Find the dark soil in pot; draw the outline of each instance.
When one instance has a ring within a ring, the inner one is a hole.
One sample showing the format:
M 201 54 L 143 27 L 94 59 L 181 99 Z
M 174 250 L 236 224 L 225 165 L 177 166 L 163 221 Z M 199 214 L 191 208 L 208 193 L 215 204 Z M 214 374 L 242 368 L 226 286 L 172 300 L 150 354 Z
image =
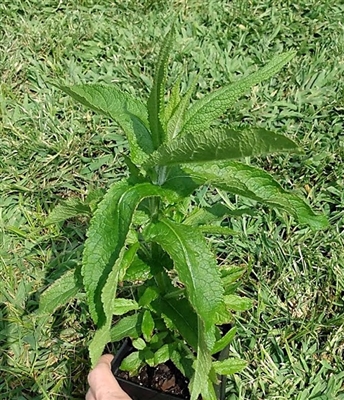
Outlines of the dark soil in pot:
M 160 392 L 172 394 L 181 398 L 182 399 L 187 399 L 190 397 L 188 387 L 188 381 L 173 364 L 172 362 L 168 362 L 161 364 L 154 368 L 146 365 L 142 368 L 137 376 L 133 377 L 129 377 L 129 373 L 121 371 L 118 372 L 116 376 L 143 386 Z
M 124 391 L 134 400 L 177 400 L 179 399 L 186 400 L 190 399 L 188 387 L 189 382 L 179 370 L 175 366 L 170 360 L 155 367 L 144 366 L 136 377 L 129 377 L 129 372 L 120 371 L 119 367 L 123 359 L 134 350 L 129 339 L 126 339 L 112 362 L 112 371 Z M 217 394 L 218 400 L 225 400 L 226 380 L 226 376 L 221 376 L 219 385 L 215 387 Z M 217 354 L 216 359 L 222 360 L 228 357 L 228 347 L 221 352 Z
M 123 359 L 133 351 L 130 340 L 126 339 L 116 355 L 112 363 L 112 371 L 124 391 L 134 400 L 144 400 L 148 399 L 163 400 L 189 399 L 188 381 L 175 366 L 172 362 L 168 361 L 153 368 L 147 365 L 142 368 L 137 376 L 129 377 L 129 372 L 120 371 L 119 367 Z

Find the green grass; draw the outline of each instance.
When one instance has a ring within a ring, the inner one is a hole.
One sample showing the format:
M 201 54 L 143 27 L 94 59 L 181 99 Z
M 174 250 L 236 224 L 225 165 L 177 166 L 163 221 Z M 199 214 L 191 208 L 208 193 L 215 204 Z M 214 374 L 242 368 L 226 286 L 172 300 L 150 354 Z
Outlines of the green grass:
M 344 29 L 343 22 L 344 6 L 333 0 L 318 2 L 303 0 L 297 2 L 258 0 L 248 1 L 177 1 L 147 0 L 139 2 L 124 0 L 115 2 L 84 0 L 65 2 L 4 0 L 0 6 L 0 117 L 0 399 L 71 399 L 84 397 L 88 367 L 86 346 L 94 329 L 88 317 L 81 297 L 45 321 L 37 319 L 31 312 L 36 308 L 41 290 L 65 270 L 79 263 L 87 221 L 74 219 L 61 226 L 45 226 L 45 220 L 50 210 L 63 199 L 74 197 L 84 198 L 94 188 L 103 188 L 123 176 L 123 154 L 127 152 L 126 141 L 109 121 L 80 107 L 52 86 L 51 82 L 97 82 L 114 83 L 129 92 L 147 97 L 146 85 L 150 83 L 154 59 L 174 9 L 178 14 L 176 51 L 170 67 L 171 82 L 181 70 L 190 73 L 200 68 L 199 93 L 215 88 L 263 63 L 282 50 L 298 49 L 298 56 L 278 76 L 256 88 L 223 117 L 223 121 L 253 123 L 280 130 L 300 142 L 305 154 L 294 156 L 278 156 L 248 161 L 259 165 L 270 171 L 287 188 L 306 198 L 315 209 L 326 214 L 332 223 L 328 230 L 316 233 L 297 225 L 287 216 L 224 193 L 199 191 L 194 199 L 211 204 L 219 195 L 235 212 L 227 224 L 239 233 L 232 238 L 208 238 L 218 249 L 220 258 L 225 262 L 244 266 L 248 271 L 240 290 L 256 301 L 253 311 L 235 316 L 239 332 L 231 350 L 249 361 L 249 367 L 242 373 L 229 378 L 228 399 L 344 399 L 344 323 L 343 304 L 344 282 L 344 137 L 343 133 L 344 113 Z

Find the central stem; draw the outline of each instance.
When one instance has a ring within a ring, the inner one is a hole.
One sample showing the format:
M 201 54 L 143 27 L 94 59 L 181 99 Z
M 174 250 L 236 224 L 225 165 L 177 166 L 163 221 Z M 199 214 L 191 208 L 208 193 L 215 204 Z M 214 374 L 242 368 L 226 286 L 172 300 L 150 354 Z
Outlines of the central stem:
M 164 294 L 166 291 L 164 282 L 163 271 L 163 267 L 160 263 L 161 257 L 161 249 L 159 245 L 155 242 L 151 242 L 151 259 L 153 265 L 158 265 L 160 272 L 154 274 L 154 279 L 161 293 Z M 151 197 L 150 200 L 150 215 L 151 223 L 156 223 L 159 219 L 159 211 L 161 202 L 159 197 Z

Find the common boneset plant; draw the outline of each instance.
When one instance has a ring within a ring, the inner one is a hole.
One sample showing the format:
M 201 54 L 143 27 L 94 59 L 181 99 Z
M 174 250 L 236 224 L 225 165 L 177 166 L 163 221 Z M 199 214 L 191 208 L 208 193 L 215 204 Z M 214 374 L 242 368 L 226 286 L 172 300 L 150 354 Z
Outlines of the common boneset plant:
M 204 238 L 204 233 L 227 235 L 233 231 L 219 224 L 226 216 L 225 207 L 204 208 L 191 202 L 191 195 L 200 186 L 207 185 L 261 202 L 272 207 L 280 209 L 295 217 L 298 222 L 316 229 L 325 227 L 327 223 L 323 216 L 317 216 L 305 202 L 294 194 L 287 192 L 267 173 L 260 169 L 236 160 L 244 157 L 284 151 L 297 151 L 297 144 L 289 138 L 258 127 L 211 127 L 212 122 L 225 113 L 236 100 L 253 86 L 271 77 L 293 58 L 295 53 L 291 51 L 276 56 L 261 69 L 209 94 L 189 104 L 196 85 L 195 79 L 184 94 L 180 94 L 180 78 L 176 82 L 165 102 L 168 56 L 174 40 L 174 32 L 172 28 L 165 37 L 159 56 L 154 79 L 147 105 L 112 86 L 85 84 L 60 88 L 82 104 L 113 119 L 127 136 L 131 156 L 125 159 L 131 176 L 112 185 L 97 206 L 90 223 L 84 248 L 81 271 L 69 271 L 46 290 L 41 296 L 40 313 L 50 313 L 84 290 L 91 317 L 98 328 L 88 348 L 93 366 L 108 343 L 130 337 L 136 350 L 123 361 L 121 368 L 135 374 L 144 363 L 154 366 L 169 359 L 190 379 L 189 387 L 192 400 L 201 395 L 203 399 L 216 399 L 214 385 L 217 381 L 216 374 L 229 374 L 240 371 L 246 363 L 233 357 L 215 362 L 212 355 L 222 350 L 233 339 L 235 328 L 222 334 L 221 326 L 232 322 L 232 312 L 247 309 L 251 305 L 249 300 L 235 295 L 236 281 L 244 272 L 238 267 L 218 267 L 215 255 Z M 50 221 L 57 220 L 56 213 L 62 212 L 62 218 L 79 213 L 72 203 L 52 214 Z M 131 282 L 133 297 L 117 297 L 118 286 L 126 282 Z

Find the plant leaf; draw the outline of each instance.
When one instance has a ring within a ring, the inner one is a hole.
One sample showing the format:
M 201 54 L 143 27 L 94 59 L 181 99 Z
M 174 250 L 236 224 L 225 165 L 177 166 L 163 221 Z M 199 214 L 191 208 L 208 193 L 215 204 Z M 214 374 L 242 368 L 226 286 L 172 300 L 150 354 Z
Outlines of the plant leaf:
M 294 216 L 300 224 L 306 224 L 315 229 L 325 229 L 328 225 L 327 219 L 322 215 L 316 215 L 312 210 L 302 199 L 295 195 L 284 190 L 279 183 L 275 181 L 271 175 L 261 169 L 238 162 L 227 162 L 216 164 L 209 164 L 205 167 L 200 165 L 189 165 L 184 169 L 185 173 L 189 175 L 192 180 L 201 184 L 209 184 L 232 193 L 258 201 L 269 206 L 284 210 L 290 215 Z
M 142 350 L 146 348 L 146 346 L 147 346 L 145 341 L 141 338 L 136 338 L 138 339 L 132 340 L 132 345 L 135 349 L 140 350 Z
M 135 246 L 127 251 L 124 247 L 123 247 L 118 258 L 117 258 L 111 271 L 108 275 L 107 279 L 101 291 L 101 303 L 103 304 L 105 319 L 96 332 L 89 346 L 90 359 L 93 367 L 103 352 L 105 346 L 111 339 L 111 329 L 112 317 L 115 311 L 116 294 L 120 271 L 123 269 L 125 270 L 132 261 L 136 253 Z
M 172 116 L 174 112 L 180 101 L 180 88 L 181 80 L 182 76 L 180 75 L 177 79 L 173 86 L 171 90 L 171 93 L 169 99 L 165 108 L 165 116 L 166 125 L 169 120 Z
M 157 365 L 163 363 L 164 363 L 170 359 L 172 354 L 176 347 L 176 344 L 174 343 L 168 343 L 170 344 L 165 344 L 155 352 L 154 357 L 154 364 Z
M 165 182 L 162 187 L 173 191 L 182 199 L 189 196 L 191 194 L 203 183 L 201 182 L 195 182 L 191 177 L 191 176 L 184 171 L 178 166 L 174 166 L 169 168 L 168 174 Z
M 149 304 L 160 296 L 160 294 L 158 288 L 155 286 L 148 286 L 142 294 L 139 299 L 139 305 L 142 307 L 149 305 Z
M 229 344 L 233 339 L 236 333 L 236 328 L 234 327 L 228 331 L 223 337 L 216 342 L 212 350 L 212 354 L 215 354 L 221 351 L 227 346 L 229 345 Z
M 245 93 L 253 86 L 273 76 L 286 64 L 295 56 L 296 52 L 290 51 L 276 56 L 265 66 L 256 72 L 233 83 L 215 91 L 205 96 L 193 104 L 188 111 L 186 115 L 184 128 L 181 133 L 182 134 L 202 132 L 208 129 L 211 123 L 225 113 L 225 111 L 229 109 L 239 97 Z
M 213 362 L 213 366 L 216 372 L 217 373 L 221 375 L 230 375 L 241 371 L 247 366 L 247 362 L 239 359 L 232 358 L 228 358 L 228 359 L 221 361 L 215 361 Z
M 268 131 L 262 128 L 239 128 L 237 129 L 221 129 L 194 134 L 192 133 L 175 139 L 161 146 L 147 161 L 144 167 L 156 165 L 175 165 L 180 164 L 227 160 L 260 155 L 270 153 L 286 151 L 297 151 L 297 145 L 290 139 L 285 136 Z
M 150 268 L 150 266 L 148 265 L 137 256 L 136 256 L 132 263 L 127 270 L 123 279 L 123 281 L 128 281 L 132 282 L 139 281 L 145 281 L 151 277 Z
M 217 399 L 212 383 L 210 386 L 210 378 L 212 366 L 212 361 L 210 352 L 207 345 L 206 336 L 203 323 L 199 318 L 198 327 L 198 336 L 197 359 L 193 362 L 194 374 L 189 385 L 191 400 L 197 400 L 200 394 L 203 400 L 215 400 Z
M 143 315 L 142 324 L 141 331 L 142 329 L 143 336 L 146 341 L 150 341 L 151 336 L 152 336 L 155 325 L 154 320 L 150 311 L 149 310 L 145 310 Z
M 111 118 L 116 121 L 123 130 L 128 139 L 132 161 L 136 164 L 142 164 L 149 154 L 154 150 L 152 139 L 148 128 L 147 111 L 145 105 L 138 100 L 110 85 L 90 84 L 84 84 L 82 85 L 75 85 L 70 87 L 66 86 L 57 86 L 63 91 L 84 105 Z
M 177 330 L 178 332 L 189 345 L 195 350 L 197 349 L 198 338 L 197 327 L 197 316 L 191 307 L 189 302 L 185 298 L 177 299 L 170 299 L 167 301 L 160 298 L 159 299 L 151 303 L 151 307 L 157 314 L 161 315 L 167 327 L 171 330 Z
M 120 366 L 120 370 L 125 371 L 127 371 L 131 373 L 131 375 L 135 375 L 135 374 L 139 369 L 142 364 L 142 359 L 139 351 L 135 351 L 130 354 L 126 357 L 124 358 Z
M 135 301 L 130 299 L 116 298 L 114 302 L 114 306 L 113 315 L 121 315 L 125 314 L 130 311 L 137 310 L 139 309 L 139 304 Z
M 253 301 L 247 298 L 238 296 L 238 295 L 231 294 L 229 295 L 225 295 L 224 298 L 225 303 L 228 308 L 235 311 L 245 311 L 253 307 Z
M 91 217 L 91 209 L 89 205 L 79 199 L 71 198 L 66 201 L 62 204 L 57 205 L 52 211 L 45 222 L 45 225 L 53 224 L 56 223 L 63 222 L 68 219 L 79 216 L 84 216 Z
M 158 148 L 160 144 L 164 142 L 164 137 L 165 135 L 163 127 L 164 118 L 164 100 L 167 71 L 168 58 L 173 43 L 174 35 L 174 28 L 171 28 L 165 37 L 160 51 L 153 81 L 153 85 L 147 104 L 149 122 L 154 148 Z
M 120 181 L 111 186 L 101 202 L 100 202 L 91 222 L 88 232 L 88 238 L 85 243 L 82 271 L 83 281 L 87 296 L 88 303 L 91 315 L 95 323 L 102 326 L 106 320 L 101 299 L 101 293 L 111 271 L 117 260 L 124 245 L 130 226 L 134 211 L 143 198 L 155 196 L 170 196 L 170 192 L 159 187 L 147 183 L 143 183 L 132 186 L 125 181 Z
M 219 273 L 215 258 L 207 246 L 204 238 L 197 230 L 192 227 L 176 223 L 167 219 L 163 219 L 157 223 L 148 227 L 147 236 L 147 240 L 157 242 L 169 254 L 173 261 L 180 280 L 185 286 L 189 300 L 195 310 L 205 323 L 207 327 L 211 326 L 216 310 L 221 306 L 223 290 Z
M 120 341 L 126 337 L 133 338 L 137 338 L 142 334 L 141 328 L 143 313 L 137 313 L 132 315 L 121 318 L 114 327 L 111 328 L 110 335 L 111 341 L 114 342 Z
M 183 97 L 180 101 L 173 114 L 167 123 L 167 135 L 168 139 L 173 139 L 179 134 L 183 127 L 186 110 L 187 110 L 190 104 L 190 100 L 193 92 L 197 83 L 197 75 L 192 81 L 189 88 Z
M 55 312 L 57 308 L 62 306 L 75 297 L 77 293 L 81 290 L 82 286 L 80 277 L 78 275 L 78 270 L 69 270 L 61 277 L 54 282 L 44 291 L 40 297 L 39 307 L 38 314 L 51 314 Z
M 184 346 L 179 345 L 178 348 L 171 353 L 171 360 L 174 364 L 182 373 L 182 374 L 190 380 L 193 375 L 194 369 L 193 371 L 192 365 L 194 360 L 194 356 L 189 352 L 190 353 L 187 353 Z

